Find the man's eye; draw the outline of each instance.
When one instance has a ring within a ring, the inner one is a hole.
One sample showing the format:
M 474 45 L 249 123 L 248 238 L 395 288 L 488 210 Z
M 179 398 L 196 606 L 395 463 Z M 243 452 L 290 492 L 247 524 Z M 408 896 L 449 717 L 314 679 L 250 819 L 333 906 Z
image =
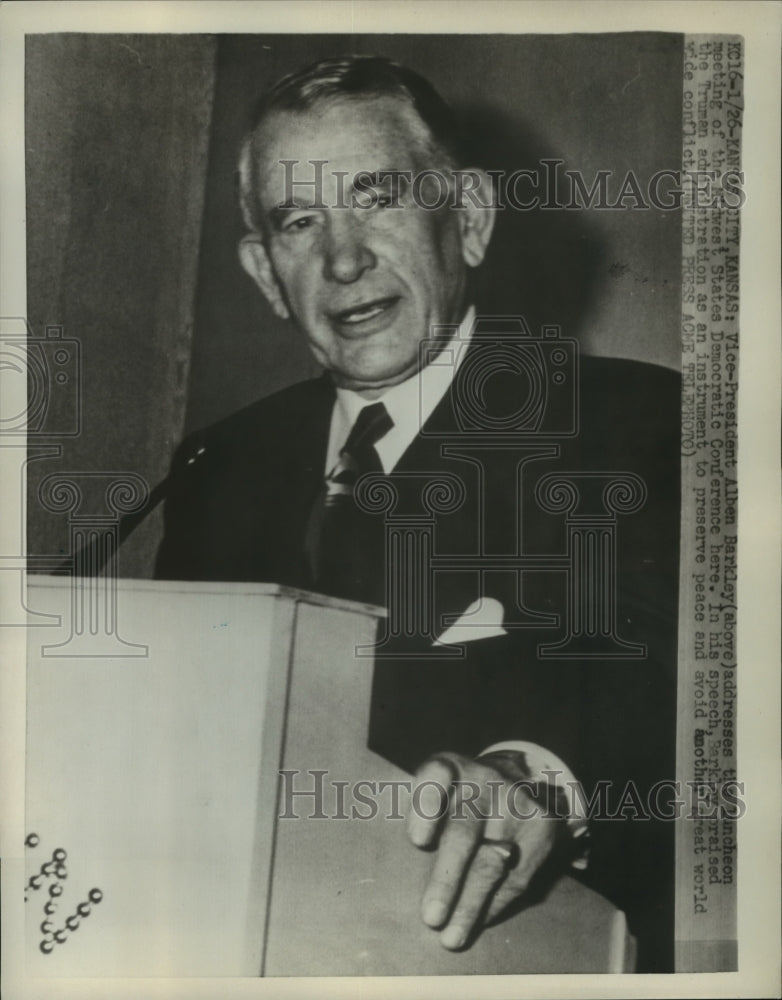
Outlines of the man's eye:
M 314 225 L 317 218 L 313 215 L 295 217 L 286 222 L 283 227 L 283 231 L 291 233 L 299 232 L 307 229 Z
M 357 192 L 355 196 L 355 206 L 364 210 L 369 209 L 394 207 L 395 201 L 391 194 L 367 188 Z
M 391 194 L 379 192 L 372 192 L 371 207 L 375 207 L 384 208 L 393 207 L 394 203 L 394 199 Z

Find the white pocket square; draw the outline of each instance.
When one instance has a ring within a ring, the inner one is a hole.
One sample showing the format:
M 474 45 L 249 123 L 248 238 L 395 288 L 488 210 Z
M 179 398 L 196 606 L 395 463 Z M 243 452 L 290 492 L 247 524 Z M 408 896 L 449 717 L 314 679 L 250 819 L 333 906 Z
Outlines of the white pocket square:
M 456 622 L 451 625 L 435 640 L 434 645 L 449 645 L 463 643 L 507 634 L 507 630 L 503 627 L 504 609 L 500 601 L 493 598 L 483 598 L 475 601 L 465 610 Z

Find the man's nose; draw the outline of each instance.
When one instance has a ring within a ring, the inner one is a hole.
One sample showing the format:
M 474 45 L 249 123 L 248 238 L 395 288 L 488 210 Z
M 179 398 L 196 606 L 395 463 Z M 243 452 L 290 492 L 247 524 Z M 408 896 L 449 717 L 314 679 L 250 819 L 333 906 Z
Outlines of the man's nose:
M 341 283 L 351 283 L 359 279 L 364 272 L 375 267 L 376 259 L 366 240 L 361 223 L 349 209 L 333 211 L 327 230 L 324 258 L 324 275 L 327 279 Z

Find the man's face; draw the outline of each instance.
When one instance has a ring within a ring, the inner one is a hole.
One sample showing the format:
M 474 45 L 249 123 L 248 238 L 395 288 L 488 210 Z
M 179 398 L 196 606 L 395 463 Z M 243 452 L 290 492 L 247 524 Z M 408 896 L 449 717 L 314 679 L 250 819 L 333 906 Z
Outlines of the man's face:
M 466 211 L 453 209 L 451 197 L 440 210 L 423 208 L 410 185 L 401 182 L 396 208 L 390 179 L 356 193 L 351 184 L 359 172 L 376 175 L 388 170 L 416 172 L 437 166 L 426 153 L 425 134 L 410 108 L 393 98 L 347 101 L 306 112 L 276 113 L 263 125 L 260 158 L 255 167 L 264 230 L 263 240 L 250 236 L 243 241 L 242 260 L 280 315 L 290 314 L 306 335 L 317 361 L 331 372 L 337 384 L 370 394 L 408 378 L 419 368 L 419 343 L 429 336 L 433 325 L 459 322 L 464 307 L 466 264 L 478 263 Z M 313 207 L 315 170 L 322 175 L 322 207 Z M 439 190 L 436 180 L 434 189 L 424 185 L 419 192 L 428 203 L 435 203 Z M 296 208 L 279 208 L 288 198 Z M 321 171 L 311 161 L 325 161 Z M 354 193 L 360 206 L 346 207 L 351 205 Z

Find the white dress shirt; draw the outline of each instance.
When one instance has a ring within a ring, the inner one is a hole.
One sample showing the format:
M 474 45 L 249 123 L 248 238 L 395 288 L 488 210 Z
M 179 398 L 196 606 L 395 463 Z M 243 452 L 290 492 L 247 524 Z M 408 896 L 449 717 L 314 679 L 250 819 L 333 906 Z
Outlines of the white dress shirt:
M 384 473 L 392 471 L 425 422 L 448 390 L 469 344 L 475 315 L 475 307 L 470 307 L 454 335 L 436 359 L 403 382 L 389 387 L 380 397 L 369 400 L 352 390 L 337 387 L 337 397 L 333 411 L 324 472 L 328 474 L 334 467 L 359 413 L 364 407 L 382 401 L 393 422 L 393 426 L 375 445 Z

